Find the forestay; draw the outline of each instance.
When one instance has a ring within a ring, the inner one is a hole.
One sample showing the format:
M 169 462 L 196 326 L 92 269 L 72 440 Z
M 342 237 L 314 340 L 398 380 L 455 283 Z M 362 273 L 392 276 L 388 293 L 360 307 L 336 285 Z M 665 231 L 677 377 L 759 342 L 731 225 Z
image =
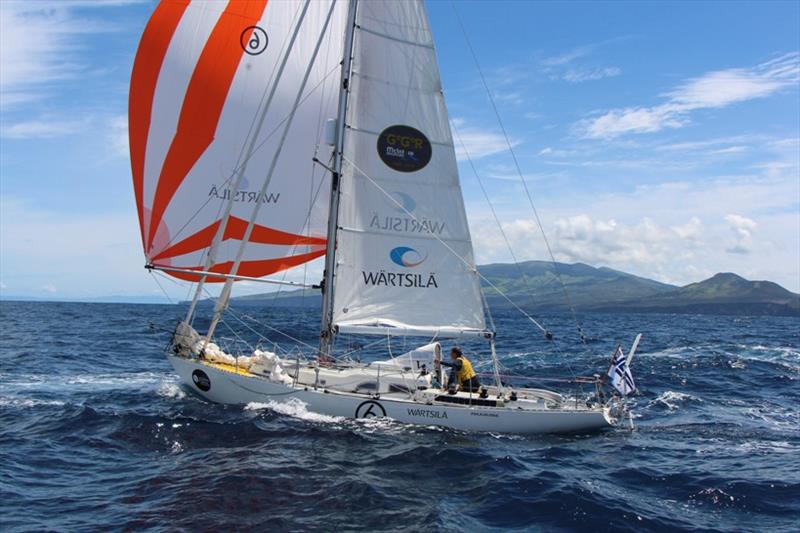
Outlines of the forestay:
M 129 107 L 129 132 L 134 187 L 143 243 L 149 264 L 203 270 L 226 203 L 233 199 L 231 214 L 209 271 L 229 273 L 255 204 L 263 203 L 237 275 L 259 277 L 298 265 L 324 254 L 330 176 L 311 161 L 315 154 L 324 161 L 330 157 L 330 147 L 319 145 L 325 118 L 336 115 L 339 69 L 347 4 L 338 2 L 321 50 L 315 62 L 267 193 L 258 193 L 276 148 L 331 4 L 330 0 L 311 1 L 258 139 L 252 158 L 245 163 L 244 155 L 259 116 L 301 12 L 302 2 L 254 0 L 242 1 L 189 1 L 165 0 L 158 5 L 143 34 L 133 68 Z M 234 187 L 236 171 L 247 163 L 238 190 Z M 170 272 L 185 279 L 197 279 L 196 275 Z M 222 277 L 210 277 L 205 281 L 223 281 Z
M 339 332 L 453 336 L 486 334 L 481 295 L 459 181 L 454 149 L 431 32 L 422 1 L 360 1 L 358 7 L 344 153 L 336 260 L 333 321 Z

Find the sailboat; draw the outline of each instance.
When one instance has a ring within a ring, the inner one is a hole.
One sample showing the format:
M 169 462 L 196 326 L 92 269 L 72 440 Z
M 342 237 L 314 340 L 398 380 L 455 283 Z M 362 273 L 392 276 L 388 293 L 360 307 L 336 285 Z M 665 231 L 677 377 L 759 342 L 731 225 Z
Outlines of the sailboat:
M 197 285 L 188 311 L 175 328 L 166 356 L 186 386 L 205 399 L 226 404 L 301 402 L 309 411 L 348 418 L 387 417 L 402 423 L 433 425 L 467 431 L 534 433 L 588 431 L 613 426 L 620 417 L 619 408 L 602 393 L 600 377 L 586 378 L 598 390 L 588 398 L 569 397 L 547 389 L 513 388 L 501 380 L 495 346 L 496 330 L 488 323 L 460 185 L 454 143 L 425 5 L 421 0 L 208 1 L 162 0 L 146 26 L 134 62 L 130 89 L 129 126 L 132 175 L 147 269 Z M 324 257 L 324 279 L 310 287 L 323 292 L 319 345 L 288 355 L 260 349 L 244 354 L 228 354 L 213 337 L 227 312 L 233 286 L 241 281 L 303 286 L 300 282 L 270 277 Z M 443 388 L 442 340 L 482 339 L 493 364 L 492 383 L 467 392 Z M 420 339 L 420 347 L 382 361 L 359 363 L 341 352 L 339 340 L 349 335 Z M 202 335 L 193 327 L 198 305 L 212 283 L 221 287 L 208 330 Z

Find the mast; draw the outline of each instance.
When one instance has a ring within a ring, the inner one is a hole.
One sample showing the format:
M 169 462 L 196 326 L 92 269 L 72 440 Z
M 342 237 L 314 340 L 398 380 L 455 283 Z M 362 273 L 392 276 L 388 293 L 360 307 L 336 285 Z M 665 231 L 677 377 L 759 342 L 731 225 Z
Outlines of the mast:
M 331 182 L 331 192 L 328 224 L 324 276 L 322 286 L 322 294 L 323 298 L 319 352 L 322 357 L 329 357 L 334 335 L 332 325 L 333 309 L 336 242 L 338 225 L 338 215 L 340 200 L 340 183 L 343 155 L 343 145 L 346 126 L 346 114 L 348 101 L 354 36 L 356 24 L 356 15 L 358 0 L 350 0 L 346 29 L 337 119 L 333 167 Z

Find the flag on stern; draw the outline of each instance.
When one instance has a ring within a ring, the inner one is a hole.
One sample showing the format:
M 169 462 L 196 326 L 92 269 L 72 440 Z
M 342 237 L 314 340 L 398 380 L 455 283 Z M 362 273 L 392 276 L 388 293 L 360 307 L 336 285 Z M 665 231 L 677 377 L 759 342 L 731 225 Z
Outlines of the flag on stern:
M 635 391 L 635 384 L 625 355 L 621 347 L 618 347 L 608 372 L 611 385 L 621 394 L 625 396 Z

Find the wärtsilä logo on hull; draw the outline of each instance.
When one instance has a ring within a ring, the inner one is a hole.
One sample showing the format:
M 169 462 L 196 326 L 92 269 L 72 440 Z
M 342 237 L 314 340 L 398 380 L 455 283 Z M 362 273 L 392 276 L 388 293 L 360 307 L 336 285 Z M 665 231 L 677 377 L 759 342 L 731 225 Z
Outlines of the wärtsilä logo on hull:
M 365 285 L 410 288 L 438 288 L 438 283 L 434 273 L 424 274 L 381 270 L 368 272 L 361 271 Z M 404 268 L 416 268 L 427 260 L 428 254 L 406 246 L 399 246 L 389 251 L 389 259 L 395 264 Z

